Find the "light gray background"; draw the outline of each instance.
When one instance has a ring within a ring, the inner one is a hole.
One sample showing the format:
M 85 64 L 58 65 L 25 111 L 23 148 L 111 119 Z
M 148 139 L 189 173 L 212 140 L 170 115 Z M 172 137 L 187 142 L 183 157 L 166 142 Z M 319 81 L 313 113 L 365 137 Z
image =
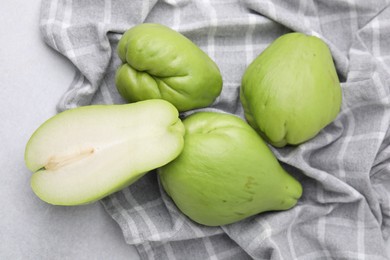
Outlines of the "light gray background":
M 2 0 L 0 4 L 0 110 L 1 125 L 0 130 L 0 243 L 0 259 L 137 259 L 138 255 L 133 247 L 126 244 L 118 226 L 104 210 L 100 203 L 79 207 L 53 207 L 39 200 L 31 191 L 29 181 L 31 174 L 25 167 L 23 159 L 24 147 L 32 132 L 44 121 L 56 113 L 56 105 L 61 95 L 65 92 L 72 80 L 75 72 L 73 67 L 68 61 L 45 45 L 41 38 L 38 26 L 40 0 L 27 1 L 19 0 Z
M 74 68 L 68 61 L 45 45 L 41 39 L 38 27 L 38 20 L 40 4 L 39 0 L 27 1 L 17 0 L 11 1 L 0 1 L 0 29 L 1 33 L 0 42 L 0 116 L 2 124 L 0 128 L 0 164 L 1 168 L 0 179 L 0 202 L 2 207 L 0 211 L 0 259 L 138 259 L 137 252 L 130 246 L 125 244 L 120 230 L 116 223 L 105 213 L 100 203 L 79 207 L 54 207 L 40 201 L 32 192 L 29 185 L 30 173 L 24 166 L 23 157 L 24 147 L 32 132 L 44 121 L 56 113 L 55 107 L 60 97 L 66 90 L 74 76 Z M 388 246 L 390 254 L 390 242 Z

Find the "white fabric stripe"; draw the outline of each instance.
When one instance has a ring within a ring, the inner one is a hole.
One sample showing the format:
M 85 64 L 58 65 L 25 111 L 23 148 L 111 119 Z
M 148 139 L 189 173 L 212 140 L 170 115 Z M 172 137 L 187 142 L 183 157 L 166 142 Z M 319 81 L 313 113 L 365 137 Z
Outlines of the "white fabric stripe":
M 309 142 L 303 144 L 299 146 L 292 152 L 287 155 L 282 157 L 283 161 L 288 164 L 295 165 L 293 161 L 300 163 L 306 164 L 307 163 L 301 160 L 303 159 L 300 155 L 304 154 L 306 150 L 311 150 L 315 149 L 313 147 L 317 146 L 319 144 L 315 142 Z M 315 176 L 316 180 L 320 181 L 321 182 L 325 181 L 329 176 L 329 173 L 326 172 L 320 169 L 316 169 Z M 332 138 L 332 134 L 328 132 L 327 132 L 326 128 L 322 130 L 321 130 L 320 134 L 324 135 L 327 141 L 326 143 L 330 143 L 330 142 Z M 339 122 L 335 120 L 334 124 L 339 124 Z M 277 150 L 272 150 L 277 154 L 278 154 Z M 280 154 L 278 157 L 281 158 Z
M 380 133 L 384 133 L 383 134 L 380 139 L 381 141 L 380 143 L 381 145 L 386 136 L 386 131 L 389 126 L 390 118 L 390 111 L 387 109 L 384 114 L 382 118 L 381 125 L 381 129 L 383 129 L 383 132 Z M 390 105 L 390 99 L 388 104 Z
M 144 208 L 140 207 L 139 203 L 137 201 L 133 196 L 129 190 L 130 189 L 125 189 L 124 188 L 123 193 L 127 201 L 130 201 L 133 206 L 143 208 L 140 210 L 136 212 L 141 216 L 143 220 L 146 224 L 151 234 L 152 234 L 153 240 L 159 241 L 163 240 L 161 236 L 166 235 L 162 232 L 160 233 L 156 226 L 146 212 Z M 173 251 L 169 243 L 163 243 L 162 246 L 164 247 L 165 251 L 168 255 L 169 259 L 175 260 L 176 259 L 173 253 Z M 154 254 L 149 254 L 152 260 L 153 258 L 154 260 Z M 149 243 L 147 242 L 146 241 L 147 247 L 151 247 Z M 153 252 L 152 248 L 150 248 L 150 251 Z
M 140 212 L 139 211 L 148 209 L 153 208 L 159 206 L 163 204 L 163 202 L 162 200 L 158 198 L 159 199 L 152 200 L 145 203 L 141 205 L 131 205 L 133 206 L 129 209 L 126 210 L 130 213 Z
M 73 0 L 66 0 L 65 2 L 64 13 L 64 17 L 62 23 L 62 28 L 65 29 L 69 27 L 71 23 L 72 14 L 73 10 L 72 8 L 73 2 Z
M 380 36 L 381 26 L 386 27 L 386 26 L 390 26 L 390 19 L 389 19 L 379 22 L 380 21 L 376 18 L 371 21 L 372 37 L 372 51 L 374 56 L 379 62 L 382 66 L 385 71 L 390 75 L 390 69 L 389 65 L 385 63 L 383 58 L 381 57 Z
M 53 19 L 49 19 L 43 20 L 41 21 L 41 25 L 46 26 L 51 26 L 49 25 L 61 27 L 67 28 L 65 27 L 71 27 L 71 26 L 75 28 L 80 27 L 84 27 L 81 25 L 77 26 L 77 25 L 70 24 L 66 22 L 63 20 L 54 20 L 55 18 Z
M 209 237 L 200 229 L 196 227 L 195 227 L 191 224 L 189 224 L 190 229 L 192 230 L 197 238 L 201 238 L 206 250 L 208 255 L 209 255 L 210 259 L 212 259 L 219 260 L 216 258 L 216 254 L 213 246 L 211 242 Z M 182 226 L 185 222 L 186 220 L 183 214 L 178 214 L 178 221 L 175 221 L 181 223 L 180 226 Z M 167 204 L 166 205 L 172 210 L 176 210 L 171 208 L 171 205 Z M 210 233 L 207 235 L 212 236 L 213 234 L 211 233 L 210 235 Z M 179 229 L 174 229 L 177 230 Z
M 387 203 L 387 205 L 384 205 L 384 214 L 386 214 L 390 215 L 390 192 L 388 192 L 388 187 L 385 194 L 385 198 L 386 198 L 385 200 L 384 198 L 385 202 L 387 198 Z M 390 164 L 389 166 L 389 172 L 390 170 Z M 387 220 L 388 222 L 388 219 Z
M 270 17 L 277 21 L 277 13 L 274 5 L 271 1 L 267 1 L 267 4 L 270 15 Z
M 60 110 L 64 110 L 69 109 L 74 107 L 66 106 L 65 105 L 65 100 L 71 100 L 75 99 L 75 95 L 77 95 L 77 92 L 75 91 L 71 91 L 73 92 L 66 92 L 62 98 L 59 102 L 58 107 Z M 80 74 L 76 74 L 74 81 L 73 83 L 72 81 L 73 88 L 76 90 L 78 90 L 83 87 L 85 82 L 85 78 L 84 76 Z
M 242 250 L 240 247 L 236 246 L 222 252 L 220 252 L 217 254 L 217 258 L 219 259 L 223 259 L 227 258 L 232 259 L 232 256 L 236 256 L 234 255 L 239 254 L 243 251 Z
M 300 146 L 292 152 L 288 154 L 289 155 L 283 157 L 283 161 L 288 164 L 293 165 L 294 165 L 293 159 L 294 160 L 298 160 L 295 162 L 304 163 L 301 158 L 300 155 L 303 154 L 306 149 L 310 149 L 308 148 L 305 149 L 304 146 Z M 316 174 L 316 179 L 321 182 L 328 178 L 329 173 L 323 171 L 319 169 L 318 168 L 315 174 Z M 309 142 L 307 146 L 310 144 Z
M 331 253 L 327 250 L 325 246 L 326 244 L 326 234 L 325 236 L 326 230 L 326 218 L 324 217 L 320 217 L 318 220 L 317 228 L 318 230 L 318 239 L 320 243 L 321 247 L 323 251 L 322 251 L 326 258 L 327 259 L 331 259 Z
M 370 26 L 373 27 L 374 26 L 378 27 L 379 30 L 381 28 L 379 27 L 389 27 L 390 25 L 390 17 L 385 17 L 387 18 L 382 19 L 376 23 L 372 24 L 371 22 Z M 371 21 L 378 20 L 378 18 L 377 18 L 375 18 Z M 390 1 L 389 3 L 389 9 L 390 7 Z M 381 30 L 378 31 L 382 32 L 381 31 Z
M 237 2 L 237 0 L 212 0 L 213 4 L 217 5 L 221 5 L 236 4 Z
M 243 49 L 245 52 L 247 59 L 247 63 L 249 59 L 250 61 L 250 57 L 252 57 L 252 61 L 255 57 L 253 53 L 260 54 L 260 50 L 266 49 L 264 48 L 268 46 L 268 44 L 258 44 L 252 43 L 247 45 L 245 44 L 241 44 L 225 46 L 218 46 L 217 52 L 220 53 L 232 53 L 236 52 L 239 53 L 243 53 Z M 200 45 L 200 47 L 206 47 L 207 49 L 207 45 L 204 46 Z M 251 40 L 253 39 L 247 39 L 249 40 L 247 41 Z
M 351 141 L 358 141 L 375 140 L 382 140 L 386 134 L 385 130 L 383 131 L 373 132 L 365 134 L 361 134 L 355 135 L 352 137 L 351 136 Z
M 331 255 L 329 251 L 325 248 L 326 242 L 325 244 L 326 218 L 324 217 L 320 217 L 318 221 L 317 227 L 318 233 L 318 238 L 322 249 L 327 259 L 331 259 Z M 316 191 L 317 199 L 320 203 L 324 203 L 326 202 L 323 190 L 323 188 L 319 187 L 317 187 Z M 327 133 L 325 136 L 329 142 L 330 137 Z M 320 186 L 320 184 L 321 183 L 317 182 L 317 186 Z
M 176 231 L 181 229 L 183 226 L 185 222 L 185 217 L 180 214 L 178 214 L 177 217 L 178 217 L 177 221 L 174 222 L 174 228 L 173 226 L 172 230 Z M 175 211 L 178 209 L 173 208 L 173 206 L 168 203 L 163 204 L 166 206 L 169 211 Z
M 175 260 L 177 259 L 175 255 L 174 251 L 170 243 L 164 243 L 164 245 L 165 253 L 166 253 L 169 260 Z
M 275 248 L 276 252 L 279 253 L 279 258 L 280 260 L 284 260 L 283 255 L 282 257 L 281 251 L 278 245 L 272 238 L 272 228 L 270 224 L 265 220 L 264 219 L 261 223 L 263 227 L 269 230 L 270 236 L 269 235 L 268 239 L 273 248 Z
M 132 207 L 126 210 L 120 203 L 117 199 L 115 206 L 119 204 L 120 210 L 121 208 L 120 212 L 126 211 L 125 217 L 130 218 L 130 215 L 135 213 L 139 215 L 145 222 L 147 224 L 151 234 L 147 239 L 139 240 L 138 239 L 136 243 L 151 241 L 157 241 L 164 242 L 172 237 L 172 232 L 168 231 L 169 232 L 156 232 L 158 231 L 156 226 L 151 219 L 146 213 L 147 209 L 155 207 L 160 205 L 163 203 L 162 200 L 158 199 L 148 202 L 145 204 L 140 205 L 127 188 L 121 191 L 125 197 L 128 204 Z M 173 229 L 174 232 L 178 231 L 183 225 L 185 222 L 180 219 L 179 221 L 175 222 L 175 225 Z M 136 224 L 133 220 L 131 224 L 136 225 Z
M 131 243 L 138 244 L 142 242 L 142 241 L 140 237 L 140 234 L 137 228 L 137 226 L 133 219 L 127 212 L 120 203 L 118 199 L 114 196 L 109 197 L 109 199 L 110 199 L 113 206 L 113 207 L 117 209 L 116 211 L 124 221 L 120 221 L 123 223 L 127 223 L 128 228 L 132 234 L 130 237 L 132 241 L 126 241 L 131 244 L 133 244 Z M 124 237 L 128 240 L 130 238 L 128 237 Z
M 54 23 L 56 20 L 56 16 L 58 5 L 58 0 L 55 0 L 51 1 L 49 12 L 49 16 L 47 20 L 48 21 L 41 21 L 41 26 L 47 26 L 48 31 L 47 33 L 50 37 L 51 35 L 51 40 L 53 44 L 53 47 L 58 50 L 58 47 L 54 38 L 53 27 L 54 27 Z
M 173 22 L 172 29 L 177 31 L 180 32 L 181 32 L 181 27 L 180 29 L 181 23 L 181 10 L 177 5 L 176 7 L 176 2 L 171 4 L 175 5 L 174 6 L 173 11 L 174 12 L 173 17 Z
M 72 13 L 72 0 L 66 0 L 65 8 L 64 13 L 64 17 L 62 25 L 61 36 L 64 43 L 65 48 L 67 48 L 64 50 L 66 56 L 73 61 L 76 57 L 73 46 L 71 42 L 67 33 L 67 28 L 68 28 L 71 21 Z
M 65 3 L 64 17 L 62 25 L 62 28 L 65 29 L 69 27 L 71 23 L 73 8 L 72 9 L 73 4 L 73 0 L 66 0 Z M 67 41 L 68 43 L 69 41 L 69 37 Z
M 349 7 L 349 11 L 350 25 L 351 33 L 353 33 L 357 30 L 359 26 L 358 22 L 358 18 L 355 0 L 347 0 Z
M 73 57 L 79 57 L 85 55 L 86 55 L 97 52 L 96 51 L 96 49 L 100 48 L 101 44 L 92 44 L 90 45 L 72 49 L 73 53 Z
M 316 22 L 316 28 L 314 29 L 318 30 L 318 32 L 314 30 L 313 31 L 313 26 L 311 26 L 310 34 L 313 36 L 315 36 L 324 40 L 325 41 L 327 40 L 325 39 L 324 39 L 322 34 L 320 33 L 321 31 L 321 24 L 320 17 L 318 16 L 314 16 L 316 17 L 311 17 L 311 20 L 309 21 L 315 20 Z M 318 7 L 315 6 L 315 2 L 311 1 L 309 1 L 309 5 L 310 3 L 311 5 L 312 10 L 314 10 Z
M 105 80 L 103 80 L 101 85 L 100 87 L 100 91 L 101 93 L 105 103 L 108 104 L 113 104 L 114 102 L 114 100 L 109 90 L 109 86 L 107 84 Z
M 255 252 L 258 247 L 260 247 L 264 240 L 266 240 L 270 235 L 271 237 L 271 230 L 265 228 L 261 221 L 256 221 L 263 227 L 263 231 L 260 233 L 254 238 L 252 240 L 248 246 L 246 251 L 249 252 Z
M 295 259 L 297 258 L 297 254 L 296 253 L 292 236 L 292 229 L 295 223 L 298 216 L 299 211 L 293 208 L 293 209 L 290 210 L 294 213 L 292 218 L 287 228 L 287 239 L 290 252 L 293 259 Z
M 347 105 L 342 105 L 343 107 L 342 111 L 339 115 L 338 117 L 352 113 L 352 109 L 353 110 L 356 108 L 362 108 L 364 107 L 378 105 L 378 104 L 385 105 L 386 105 L 387 107 L 390 96 L 388 94 L 380 99 L 371 101 L 365 101 L 367 102 L 361 101 L 363 102 L 358 105 L 354 104 L 350 107 L 345 106 Z M 334 123 L 340 124 L 340 122 L 336 121 Z
M 340 251 L 332 250 L 332 257 L 330 258 L 325 258 L 328 259 L 361 259 L 362 255 L 356 252 L 350 251 Z M 325 253 L 325 252 L 318 250 L 314 252 L 313 252 L 300 256 L 299 260 L 307 260 L 320 259 L 324 257 Z M 378 260 L 382 259 L 384 260 L 388 260 L 388 259 L 380 255 L 368 254 L 364 255 L 368 257 L 367 259 L 373 259 Z
M 145 20 L 148 15 L 150 7 L 150 3 L 149 1 L 151 0 L 146 0 L 142 1 L 141 17 L 141 20 L 144 21 L 145 21 Z
M 326 24 L 328 23 L 344 21 L 345 20 L 350 19 L 350 17 L 343 17 L 338 13 L 334 13 L 332 14 L 328 14 L 325 16 L 321 17 L 321 20 L 322 24 Z M 358 22 L 358 18 L 357 15 L 353 18 L 357 20 L 355 21 Z M 363 17 L 358 17 L 361 18 Z M 355 9 L 356 11 L 356 8 Z M 356 12 L 355 13 L 356 15 Z
M 56 21 L 56 16 L 58 4 L 58 0 L 52 0 L 50 6 L 49 12 L 49 16 L 47 22 L 51 22 Z
M 358 56 L 362 57 L 359 59 L 366 57 L 367 57 L 367 52 L 364 51 L 360 49 L 353 48 L 350 50 L 351 56 Z M 352 70 L 351 72 L 353 72 Z
M 103 47 L 108 49 L 110 48 L 109 41 L 106 40 L 107 35 L 107 31 L 111 30 L 110 29 L 111 20 L 112 12 L 112 4 L 111 0 L 104 0 L 104 15 L 103 22 L 99 22 L 98 25 L 98 34 L 100 38 L 99 44 L 95 44 L 95 46 L 99 49 Z
M 205 236 L 204 232 L 203 232 L 199 229 L 198 228 L 193 226 L 194 225 L 189 225 L 189 226 L 193 232 L 194 232 L 197 237 L 202 238 L 202 240 L 204 243 L 204 245 L 209 256 L 214 256 L 216 255 L 212 244 L 209 237 Z M 184 216 L 181 216 L 180 214 L 180 216 L 183 220 L 184 222 Z
M 155 225 L 151 220 L 149 216 L 145 213 L 145 209 L 139 205 L 139 204 L 137 201 L 133 196 L 129 190 L 130 189 L 125 189 L 121 191 L 125 197 L 127 201 L 131 202 L 131 205 L 135 207 L 138 207 L 139 209 L 137 212 L 142 218 L 145 222 L 147 224 L 148 228 L 153 236 L 157 236 L 156 237 L 157 240 L 161 240 L 158 229 L 157 229 Z
M 305 29 L 305 31 L 308 31 L 311 26 L 310 25 L 310 21 L 308 19 L 305 14 L 306 12 L 307 6 L 307 2 L 309 1 L 299 1 L 298 12 L 298 16 L 301 16 L 303 18 L 303 22 Z
M 343 131 L 346 133 L 340 148 L 339 151 L 337 158 L 337 163 L 339 171 L 339 178 L 345 180 L 346 175 L 346 171 L 344 165 L 344 157 L 348 148 L 348 145 L 350 142 L 354 133 L 355 125 L 355 119 L 353 114 L 351 110 L 346 110 L 348 111 L 342 111 L 341 113 L 345 114 L 348 123 L 344 125 L 345 130 Z
M 380 140 L 381 140 L 380 144 L 382 144 L 383 140 L 386 138 L 386 130 L 388 129 L 390 120 L 390 114 L 389 110 L 386 110 L 382 118 L 381 125 L 380 124 L 380 129 L 382 129 L 384 134 L 382 135 Z M 390 96 L 388 99 L 388 107 L 390 104 Z M 388 194 L 390 197 L 390 192 Z M 388 167 L 390 166 L 389 164 Z M 387 157 L 389 157 L 388 155 Z M 378 148 L 379 150 L 379 147 Z
M 156 259 L 154 255 L 153 247 L 149 244 L 151 243 L 146 242 L 145 241 L 142 245 L 144 249 L 148 256 L 148 259 L 150 260 L 154 260 Z
M 243 31 L 244 30 L 247 29 L 247 24 L 248 20 L 246 16 L 243 16 L 242 18 L 234 20 L 218 20 L 217 26 L 220 27 L 231 27 L 229 26 L 241 27 Z M 186 23 L 182 23 L 181 26 L 181 31 L 184 32 L 189 31 L 193 31 L 195 27 L 196 28 L 208 28 L 210 24 L 210 20 L 201 20 L 197 21 L 194 21 Z M 198 2 L 195 3 L 198 5 L 199 9 L 203 9 L 208 8 L 205 6 L 201 4 L 203 3 Z M 237 46 L 244 46 L 244 44 L 240 44 Z M 218 48 L 222 46 L 221 44 Z
M 264 219 L 258 220 L 260 219 L 256 218 L 256 222 L 263 228 L 263 231 L 259 234 L 252 240 L 248 246 L 246 251 L 249 252 L 256 252 L 256 250 L 260 247 L 264 240 L 268 239 L 269 242 L 273 247 L 279 253 L 281 252 L 278 246 L 273 240 L 271 237 L 272 235 L 272 228 L 266 220 Z M 279 258 L 279 259 L 283 260 L 283 258 L 281 254 L 279 254 Z
M 215 35 L 218 23 L 218 21 L 216 11 L 214 7 L 211 3 L 210 0 L 202 0 L 202 1 L 205 6 L 205 11 L 207 11 L 209 15 L 210 19 L 209 29 L 207 41 L 208 42 L 207 51 L 208 54 L 212 60 L 215 60 Z
M 390 58 L 390 54 L 382 54 L 380 58 L 379 56 L 378 59 L 384 61 L 385 63 L 387 59 L 388 61 Z
M 357 223 L 364 225 L 364 221 L 358 220 L 353 219 L 353 220 L 348 217 L 346 218 L 341 217 L 337 217 L 327 216 L 326 219 L 327 219 L 327 223 L 332 226 L 337 226 L 349 228 L 354 229 L 356 228 Z
M 175 0 L 165 0 L 166 3 L 172 5 L 173 6 L 177 6 L 177 1 Z
M 175 232 L 176 232 L 181 229 L 182 229 L 183 225 L 188 222 L 186 218 L 182 213 L 178 212 L 178 210 L 173 204 L 169 203 L 164 203 L 168 210 L 172 212 L 178 213 L 173 215 L 178 218 L 174 222 L 174 227 L 171 229 Z M 207 235 L 200 229 L 196 227 L 193 226 L 190 222 L 188 226 L 193 231 L 196 236 L 196 238 L 202 238 L 206 236 L 210 236 L 219 234 L 223 232 L 221 229 L 215 229 L 215 231 L 214 232 L 210 230 L 207 231 Z
M 378 62 L 382 65 L 382 67 L 386 72 L 389 76 L 390 74 L 390 65 L 389 67 L 387 63 L 385 63 L 384 59 L 380 58 L 377 58 Z
M 197 238 L 202 238 L 202 240 L 204 243 L 204 245 L 209 256 L 214 256 L 216 255 L 212 244 L 209 237 L 207 237 L 205 233 L 200 229 L 190 224 L 191 225 L 188 225 L 194 233 Z M 177 216 L 181 226 L 185 223 L 186 219 L 185 219 L 184 215 L 183 215 L 179 213 Z M 171 205 L 167 204 L 166 205 L 172 210 L 177 210 L 171 208 Z M 208 235 L 213 235 L 211 234 L 210 234 Z
M 340 187 L 346 194 L 351 194 L 347 197 L 342 197 L 338 198 L 338 202 L 343 203 L 347 203 L 353 201 L 360 200 L 358 199 L 363 199 L 363 196 L 352 187 L 345 182 L 341 182 L 334 176 L 326 172 L 319 169 L 310 169 L 315 171 L 315 175 L 310 176 L 323 183 L 326 179 L 333 183 L 337 182 Z M 298 147 L 294 151 L 290 153 L 286 156 L 282 158 L 285 163 L 292 165 L 299 165 L 303 168 L 302 164 L 306 164 L 299 155 L 304 153 L 303 151 L 307 149 L 312 150 L 309 147 L 317 145 L 314 143 L 309 143 L 311 142 L 305 144 Z M 340 121 L 335 121 L 334 124 L 339 125 L 336 127 L 342 127 Z M 272 150 L 277 154 L 277 150 Z M 322 131 L 326 134 L 325 130 Z M 351 198 L 352 197 L 355 199 L 351 200 Z
M 218 260 L 218 257 L 217 257 L 213 246 L 211 241 L 209 237 L 204 237 L 203 240 L 204 244 L 210 260 Z
M 379 98 L 381 96 L 383 101 L 382 104 L 389 104 L 390 102 L 390 97 L 388 88 L 383 84 L 377 72 L 376 71 L 372 77 L 372 78 L 377 88 L 374 88 L 377 90 Z M 386 131 L 388 129 L 382 128 L 381 127 L 382 131 Z
M 316 7 L 313 1 L 299 1 L 298 11 L 299 15 L 299 16 L 303 17 L 304 23 L 304 25 L 303 32 L 316 37 L 323 39 L 323 37 L 315 30 L 320 30 L 321 29 L 319 25 L 320 25 L 319 17 L 312 17 L 308 18 L 306 14 L 306 13 L 310 13 L 310 8 L 308 7 L 308 3 L 309 4 L 313 5 L 311 7 L 313 11 Z M 315 24 L 313 27 L 313 21 L 315 19 Z
M 64 27 L 64 28 L 72 26 L 73 27 L 78 27 L 67 23 L 66 23 L 62 20 L 46 19 L 48 20 L 42 20 L 41 25 L 44 26 L 49 26 L 53 27 L 56 26 L 62 28 L 60 27 Z
M 109 25 L 111 23 L 111 19 L 112 5 L 111 0 L 105 0 L 104 11 L 104 23 L 105 25 Z
M 379 42 L 380 36 L 380 27 L 378 19 L 374 19 L 371 21 L 372 37 L 372 52 L 375 57 L 379 57 L 381 52 L 380 45 L 380 40 Z
M 237 51 L 242 51 L 242 49 L 245 49 L 246 58 L 246 62 L 247 66 L 254 60 L 255 56 L 254 52 L 255 46 L 253 42 L 253 33 L 255 28 L 256 22 L 256 17 L 253 15 L 249 14 L 248 17 L 248 28 L 246 32 L 245 39 L 245 45 L 237 48 Z M 229 49 L 233 50 L 236 49 L 229 46 L 228 51 Z
M 358 218 L 357 225 L 357 253 L 358 259 L 365 260 L 365 222 L 365 207 L 363 206 L 365 201 L 364 199 L 363 201 L 358 208 L 358 212 L 357 214 Z
M 148 226 L 149 229 L 152 234 L 148 239 L 151 241 L 156 241 L 165 242 L 166 238 L 172 238 L 172 232 L 159 232 L 154 224 L 146 213 L 146 209 L 161 204 L 161 202 L 157 203 L 158 199 L 148 203 L 148 207 L 142 206 L 137 203 L 137 202 L 128 190 L 124 189 L 122 192 L 126 198 L 126 203 L 130 203 L 132 207 L 131 209 L 127 210 L 122 206 L 120 202 L 115 196 L 111 196 L 110 199 L 113 206 L 118 209 L 117 211 L 121 216 L 128 224 L 127 226 L 131 233 L 131 241 L 127 241 L 128 243 L 133 244 L 142 244 L 147 252 L 153 252 L 152 248 L 149 242 L 145 239 L 141 239 L 139 231 L 136 224 L 133 219 L 130 215 L 132 211 L 137 211 L 137 214 L 139 214 Z M 185 221 L 181 221 L 175 222 L 174 230 L 178 231 Z M 167 244 L 164 246 L 171 246 Z

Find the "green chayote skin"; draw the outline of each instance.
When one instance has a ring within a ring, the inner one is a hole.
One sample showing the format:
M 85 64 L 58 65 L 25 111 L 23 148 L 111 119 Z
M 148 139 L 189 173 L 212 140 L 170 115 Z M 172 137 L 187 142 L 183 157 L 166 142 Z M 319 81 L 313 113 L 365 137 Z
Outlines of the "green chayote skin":
M 340 110 L 342 99 L 341 88 L 332 57 L 327 45 L 320 39 L 314 36 L 308 36 L 301 33 L 289 33 L 278 38 L 255 59 L 248 67 L 244 74 L 240 91 L 240 97 L 248 123 L 258 131 L 268 142 L 277 147 L 282 147 L 289 144 L 296 145 L 306 141 L 317 135 L 319 131 L 335 119 Z
M 163 188 L 182 212 L 195 222 L 209 226 L 218 226 L 233 223 L 262 212 L 273 210 L 285 210 L 293 207 L 301 196 L 302 190 L 301 184 L 283 169 L 267 145 L 254 129 L 243 120 L 233 115 L 213 112 L 198 112 L 182 120 L 185 127 L 184 146 L 183 151 L 176 159 L 159 169 L 159 175 Z
M 183 35 L 165 26 L 158 24 L 151 24 L 145 23 L 133 27 L 124 33 L 119 42 L 117 50 L 119 56 L 123 63 L 118 69 L 116 75 L 116 85 L 119 92 L 127 101 L 134 102 L 149 99 L 163 99 L 169 101 L 181 112 L 197 108 L 205 107 L 213 103 L 222 90 L 222 78 L 219 69 L 212 59 L 196 45 Z

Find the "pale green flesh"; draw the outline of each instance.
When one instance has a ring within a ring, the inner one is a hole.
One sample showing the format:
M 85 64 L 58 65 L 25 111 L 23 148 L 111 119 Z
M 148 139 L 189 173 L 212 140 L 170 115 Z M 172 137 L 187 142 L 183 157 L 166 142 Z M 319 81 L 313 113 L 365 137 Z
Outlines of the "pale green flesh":
M 35 193 L 43 200 L 51 204 L 64 205 L 75 205 L 88 203 L 104 197 L 131 184 L 147 172 L 163 165 L 175 158 L 182 151 L 184 128 L 179 118 L 177 110 L 168 102 L 160 100 L 151 100 L 127 105 L 95 106 L 84 107 L 64 112 L 47 121 L 34 133 L 26 147 L 25 158 L 27 167 L 34 173 L 31 179 L 31 186 Z

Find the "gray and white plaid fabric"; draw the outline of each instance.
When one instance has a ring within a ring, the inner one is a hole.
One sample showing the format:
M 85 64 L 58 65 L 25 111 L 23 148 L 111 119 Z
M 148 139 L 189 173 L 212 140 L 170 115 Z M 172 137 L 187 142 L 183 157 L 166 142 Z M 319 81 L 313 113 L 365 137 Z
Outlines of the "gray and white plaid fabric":
M 291 31 L 297 31 L 321 37 L 330 46 L 342 84 L 343 98 L 342 110 L 336 120 L 312 140 L 297 147 L 273 148 L 274 153 L 287 169 L 303 184 L 304 194 L 298 205 L 289 211 L 265 213 L 231 225 L 211 228 L 195 224 L 182 215 L 162 190 L 155 172 L 150 172 L 132 186 L 102 200 L 107 211 L 120 225 L 127 243 L 135 245 L 143 259 L 371 259 L 386 259 L 385 240 L 390 234 L 390 0 L 338 0 L 334 1 L 278 0 L 167 0 L 163 1 L 119 0 L 82 1 L 62 0 L 42 0 L 40 27 L 44 38 L 49 45 L 72 61 L 77 69 L 76 77 L 58 105 L 59 110 L 95 103 L 124 103 L 115 89 L 114 79 L 115 71 L 120 62 L 116 54 L 116 45 L 123 32 L 132 26 L 145 22 L 162 23 L 186 35 L 214 59 L 221 69 L 224 81 L 222 94 L 211 108 L 243 116 L 238 97 L 241 77 L 248 64 L 278 36 Z

